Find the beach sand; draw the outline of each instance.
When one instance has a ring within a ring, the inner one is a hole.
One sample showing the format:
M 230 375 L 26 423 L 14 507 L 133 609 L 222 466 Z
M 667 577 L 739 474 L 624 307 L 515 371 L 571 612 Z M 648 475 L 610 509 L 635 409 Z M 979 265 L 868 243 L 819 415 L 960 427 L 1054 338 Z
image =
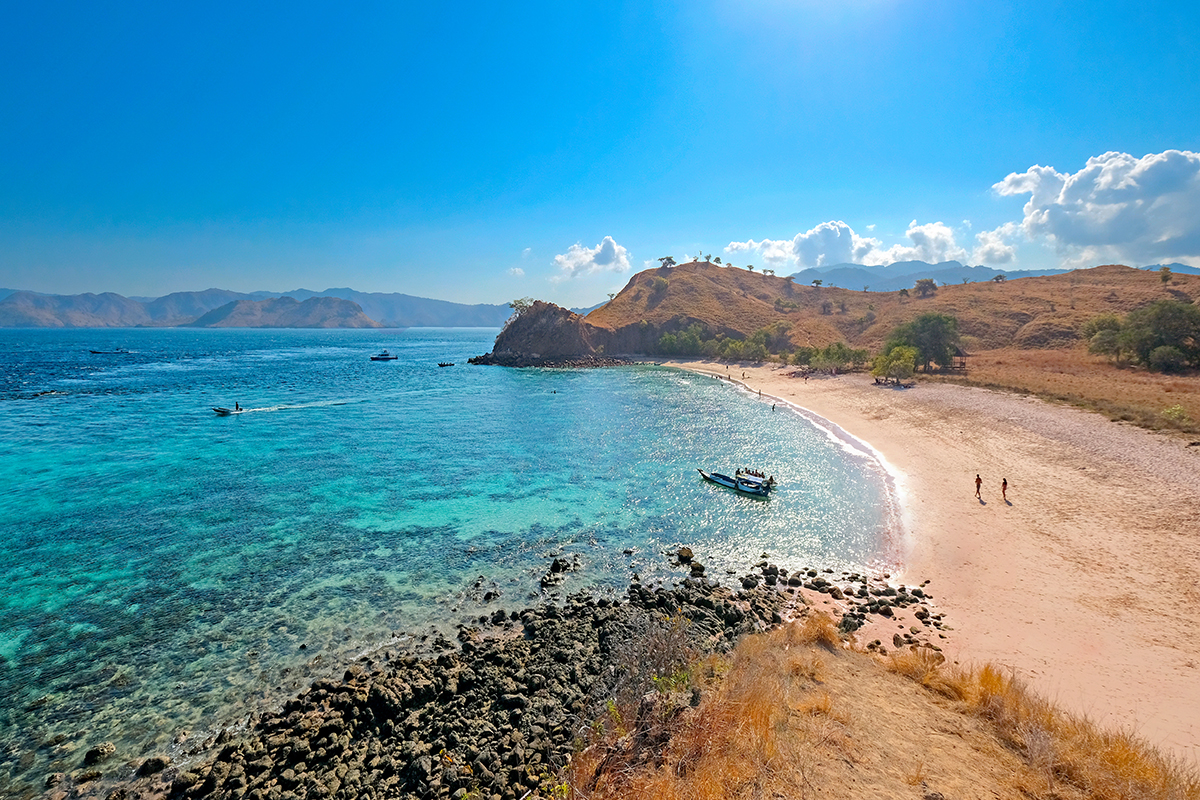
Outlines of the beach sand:
M 876 449 L 896 477 L 905 523 L 901 570 L 891 581 L 915 586 L 924 581 L 952 630 L 940 644 L 949 659 L 963 663 L 991 662 L 1009 668 L 1050 699 L 1105 726 L 1131 729 L 1149 742 L 1193 764 L 1200 764 L 1200 447 L 1187 447 L 1186 441 L 1111 422 L 1100 415 L 1013 394 L 920 381 L 911 389 L 881 388 L 865 375 L 788 377 L 789 368 L 727 366 L 713 362 L 679 361 L 665 364 L 722 376 L 820 415 Z M 975 474 L 983 477 L 982 501 L 975 498 Z M 1001 478 L 1008 478 L 1008 504 L 1001 499 Z

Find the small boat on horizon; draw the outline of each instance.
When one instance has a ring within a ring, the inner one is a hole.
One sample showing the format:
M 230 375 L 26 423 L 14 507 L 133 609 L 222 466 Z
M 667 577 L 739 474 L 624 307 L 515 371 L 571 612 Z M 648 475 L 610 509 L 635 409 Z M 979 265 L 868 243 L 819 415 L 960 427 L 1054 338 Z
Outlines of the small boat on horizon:
M 385 349 L 381 353 L 371 356 L 369 360 L 376 361 L 386 361 L 397 360 L 398 356 L 391 354 Z
M 697 469 L 701 476 L 706 480 L 747 495 L 762 498 L 769 498 L 769 490 L 768 484 L 754 477 L 740 474 L 732 478 L 721 473 L 707 472 L 702 469 Z
M 439 362 L 438 365 L 440 367 L 451 367 L 455 365 L 453 362 Z

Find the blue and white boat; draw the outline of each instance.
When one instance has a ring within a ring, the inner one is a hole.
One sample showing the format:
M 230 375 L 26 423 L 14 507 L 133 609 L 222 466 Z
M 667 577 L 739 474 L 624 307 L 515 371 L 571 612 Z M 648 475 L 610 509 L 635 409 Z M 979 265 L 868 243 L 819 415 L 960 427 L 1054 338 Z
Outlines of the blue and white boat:
M 756 497 L 765 498 L 769 496 L 769 483 L 752 476 L 740 474 L 736 477 L 730 477 L 721 473 L 707 472 L 699 468 L 698 471 L 704 479 L 717 484 L 744 494 Z

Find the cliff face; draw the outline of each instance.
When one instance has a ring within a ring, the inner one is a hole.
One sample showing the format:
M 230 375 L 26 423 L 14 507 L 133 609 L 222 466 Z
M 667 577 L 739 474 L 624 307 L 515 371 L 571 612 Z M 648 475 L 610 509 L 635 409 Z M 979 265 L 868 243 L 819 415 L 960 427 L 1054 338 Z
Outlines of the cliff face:
M 497 338 L 492 353 L 472 359 L 472 363 L 514 366 L 573 365 L 577 366 L 602 365 L 611 360 L 602 357 L 611 331 L 588 324 L 582 316 L 556 305 L 540 301 L 535 302 L 509 323 Z

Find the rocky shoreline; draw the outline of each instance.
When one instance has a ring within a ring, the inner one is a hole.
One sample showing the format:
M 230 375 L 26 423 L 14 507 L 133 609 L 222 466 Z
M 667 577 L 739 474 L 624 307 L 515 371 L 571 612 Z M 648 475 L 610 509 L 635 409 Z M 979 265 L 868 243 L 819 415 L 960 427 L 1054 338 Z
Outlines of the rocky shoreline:
M 764 560 L 738 580 L 740 591 L 703 578 L 704 568 L 685 547 L 676 554 L 676 564 L 692 573 L 674 588 L 644 587 L 635 578 L 622 601 L 575 594 L 560 605 L 549 602 L 523 610 L 495 611 L 459 628 L 457 643 L 438 635 L 424 655 L 377 653 L 352 663 L 339 680 L 319 680 L 277 712 L 252 719 L 244 736 L 226 732 L 211 743 L 206 762 L 174 764 L 164 755 L 111 767 L 112 747 L 102 744 L 88 751 L 82 771 L 47 776 L 45 796 L 57 800 L 87 796 L 109 800 L 213 799 L 296 800 L 303 798 L 481 798 L 515 800 L 538 793 L 550 797 L 563 767 L 586 742 L 589 728 L 618 702 L 643 711 L 662 699 L 662 679 L 684 669 L 701 654 L 728 651 L 743 634 L 765 630 L 828 605 L 846 637 L 871 617 L 894 623 L 904 614 L 916 622 L 908 633 L 894 635 L 891 646 L 936 646 L 928 640 L 942 626 L 922 588 L 893 587 L 864 575 L 812 569 L 790 573 Z M 685 690 L 683 698 L 670 701 L 681 708 L 700 703 L 699 689 Z M 570 567 L 552 564 L 546 576 L 559 575 Z M 887 646 L 875 639 L 866 649 L 886 651 Z
M 591 355 L 547 357 L 518 353 L 508 353 L 499 355 L 489 353 L 469 358 L 468 363 L 478 365 L 490 365 L 510 367 L 573 368 L 591 368 L 625 366 L 642 363 L 646 363 L 629 358 L 621 357 Z

